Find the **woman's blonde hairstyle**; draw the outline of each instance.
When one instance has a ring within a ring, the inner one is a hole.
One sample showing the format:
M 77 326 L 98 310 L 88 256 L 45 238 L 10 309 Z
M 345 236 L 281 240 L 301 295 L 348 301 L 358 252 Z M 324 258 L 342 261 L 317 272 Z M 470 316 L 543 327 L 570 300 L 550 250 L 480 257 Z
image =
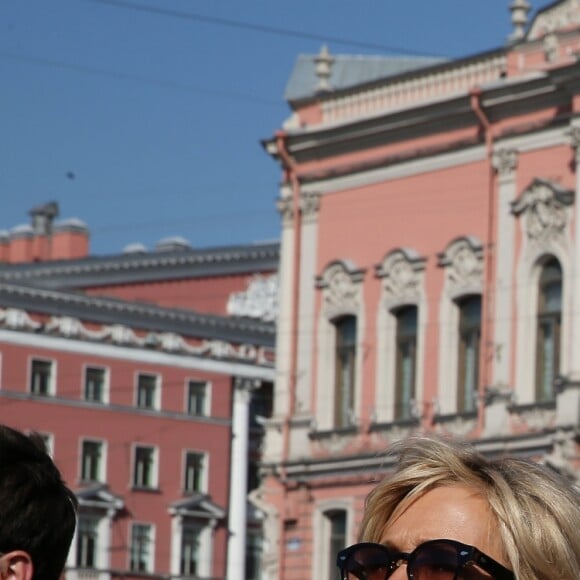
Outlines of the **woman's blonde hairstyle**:
M 530 461 L 513 457 L 487 458 L 469 444 L 423 436 L 412 438 L 395 445 L 392 451 L 399 455 L 395 472 L 384 479 L 367 497 L 360 535 L 360 541 L 380 542 L 386 526 L 395 519 L 415 500 L 431 489 L 447 485 L 465 485 L 477 491 L 487 501 L 497 521 L 506 558 L 509 562 L 518 580 L 580 580 L 580 491 L 569 482 L 550 470 Z

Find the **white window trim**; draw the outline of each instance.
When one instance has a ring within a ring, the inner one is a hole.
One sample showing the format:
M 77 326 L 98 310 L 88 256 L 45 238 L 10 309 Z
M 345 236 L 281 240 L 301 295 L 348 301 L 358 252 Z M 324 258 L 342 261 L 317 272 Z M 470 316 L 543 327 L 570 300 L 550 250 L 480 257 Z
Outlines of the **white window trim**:
M 200 531 L 200 557 L 198 577 L 212 577 L 213 547 L 213 527 L 211 519 L 205 526 L 202 520 L 192 520 L 190 523 L 194 524 Z M 181 552 L 182 536 L 184 525 L 184 519 L 181 515 L 176 515 L 172 518 L 171 525 L 171 557 L 170 568 L 172 577 L 180 577 Z
M 397 249 L 388 253 L 380 264 L 376 267 L 377 276 L 381 278 L 381 296 L 377 316 L 377 373 L 374 414 L 374 422 L 390 422 L 394 420 L 396 395 L 396 339 L 397 323 L 395 311 L 403 306 L 416 306 L 418 311 L 417 326 L 417 344 L 415 378 L 415 395 L 416 403 L 423 401 L 425 346 L 425 335 L 428 318 L 428 312 L 424 281 L 425 259 L 419 256 L 413 249 Z
M 101 455 L 98 472 L 97 482 L 104 483 L 107 481 L 107 441 L 100 439 L 88 437 L 82 437 L 79 442 L 79 454 L 80 460 L 79 464 L 78 481 L 86 481 L 82 477 L 84 459 L 83 452 L 83 444 L 86 442 L 101 444 Z
M 464 236 L 453 240 L 439 256 L 439 265 L 444 268 L 444 283 L 441 295 L 439 310 L 439 359 L 438 392 L 436 408 L 439 415 L 457 414 L 458 388 L 459 311 L 458 300 L 469 295 L 479 295 L 483 297 L 483 246 L 477 238 L 469 236 Z M 471 269 L 466 269 L 462 264 L 465 257 L 471 265 Z
M 141 521 L 132 521 L 130 526 L 128 526 L 128 534 L 129 536 L 127 545 L 129 546 L 127 557 L 128 557 L 127 564 L 127 572 L 136 574 L 137 575 L 142 574 L 145 572 L 133 571 L 131 569 L 131 560 L 133 544 L 133 532 L 134 526 L 140 525 L 145 526 L 149 526 L 151 533 L 150 544 L 151 542 L 151 549 L 149 553 L 149 560 L 147 568 L 148 568 L 145 573 L 153 573 L 155 570 L 155 561 L 156 539 L 156 527 L 154 523 Z
M 110 548 L 112 514 L 105 513 L 98 518 L 96 554 L 95 570 L 106 570 L 110 569 Z M 77 546 L 79 527 L 77 523 L 67 559 L 67 568 L 75 568 L 79 566 L 77 559 Z M 81 512 L 79 517 L 83 514 Z
M 100 404 L 109 404 L 110 400 L 110 367 L 104 365 L 96 364 L 84 363 L 83 368 L 82 383 L 81 388 L 82 390 L 81 397 L 85 402 L 97 404 L 96 401 L 90 401 L 85 398 L 85 392 L 86 376 L 88 368 L 101 369 L 104 371 L 103 400 Z
M 363 297 L 363 272 L 347 261 L 336 261 L 328 265 L 317 282 L 318 287 L 322 289 L 322 298 L 323 302 L 319 317 L 317 334 L 318 350 L 316 408 L 316 422 L 318 430 L 331 430 L 334 426 L 335 374 L 335 358 L 336 330 L 334 322 L 344 316 L 355 316 L 357 324 L 354 397 L 354 419 L 361 417 L 363 374 L 365 324 Z M 345 283 L 343 287 L 346 291 L 344 294 L 334 291 L 334 283 L 338 278 Z
M 559 261 L 562 271 L 562 300 L 560 358 L 560 373 L 566 375 L 570 370 L 570 350 L 572 346 L 570 339 L 573 320 L 572 311 L 573 249 L 571 223 L 573 219 L 572 194 L 561 189 L 559 185 L 536 178 L 522 193 L 512 206 L 512 211 L 520 220 L 521 249 L 517 259 L 516 288 L 516 303 L 517 307 L 515 380 L 516 402 L 520 404 L 529 404 L 535 402 L 536 390 L 535 379 L 536 365 L 530 361 L 535 361 L 537 336 L 537 314 L 539 278 L 544 261 L 550 257 L 554 257 Z M 545 203 L 544 208 L 550 219 L 539 222 L 536 218 L 537 206 Z M 550 205 L 546 205 L 546 190 L 551 196 Z M 540 191 L 544 197 L 538 201 L 535 194 Z
M 134 384 L 134 407 L 139 410 L 145 411 L 149 411 L 153 410 L 157 411 L 161 410 L 161 393 L 162 379 L 160 374 L 155 372 L 141 371 L 135 371 Z M 155 389 L 153 405 L 152 409 L 141 407 L 139 405 L 139 377 L 142 375 L 155 377 Z
M 27 389 L 28 394 L 36 396 L 55 396 L 56 394 L 57 360 L 40 356 L 30 355 L 28 358 L 28 366 Z M 51 364 L 51 373 L 49 387 L 49 391 L 47 395 L 39 395 L 32 392 L 31 388 L 33 364 L 34 361 L 47 362 Z
M 335 499 L 331 500 L 325 500 L 315 505 L 313 515 L 313 533 L 314 539 L 313 554 L 317 554 L 320 556 L 312 559 L 312 578 L 329 578 L 331 572 L 328 568 L 328 564 L 330 559 L 325 552 L 328 545 L 328 521 L 326 514 L 334 510 L 346 512 L 346 543 L 345 548 L 355 542 L 354 537 L 353 526 L 354 520 L 353 516 L 354 512 L 353 504 L 351 499 Z
M 184 396 L 184 409 L 186 414 L 190 417 L 207 417 L 211 415 L 212 401 L 211 402 L 212 386 L 212 382 L 208 380 L 204 379 L 200 379 L 193 377 L 188 377 L 185 379 Z M 202 415 L 193 415 L 188 412 L 189 402 L 189 386 L 190 382 L 196 382 L 205 384 L 205 398 L 204 411 Z
M 203 456 L 203 469 L 201 485 L 200 493 L 204 493 L 207 492 L 208 486 L 209 462 L 209 455 L 206 451 L 194 449 L 184 449 L 182 453 L 182 491 L 185 493 L 196 493 L 185 489 L 185 480 L 187 464 L 187 458 L 188 454 L 195 454 Z
M 158 489 L 159 481 L 159 450 L 157 446 L 151 444 L 141 443 L 133 443 L 132 446 L 131 470 L 130 477 L 130 486 L 132 489 L 141 490 Z M 136 454 L 137 448 L 145 448 L 153 450 L 153 454 L 152 481 L 150 486 L 135 485 Z

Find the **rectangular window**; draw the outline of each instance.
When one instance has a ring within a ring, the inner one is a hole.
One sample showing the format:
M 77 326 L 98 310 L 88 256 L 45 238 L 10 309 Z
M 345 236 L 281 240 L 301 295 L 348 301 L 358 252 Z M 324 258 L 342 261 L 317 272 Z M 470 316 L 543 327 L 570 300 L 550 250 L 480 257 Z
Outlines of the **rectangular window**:
M 87 482 L 98 482 L 103 481 L 103 443 L 99 441 L 94 441 L 86 440 L 82 442 L 82 454 L 81 477 L 82 481 Z
M 262 577 L 262 572 L 261 561 L 263 549 L 263 539 L 261 533 L 255 530 L 247 530 L 246 550 L 245 575 L 246 580 L 260 580 Z
M 190 380 L 187 387 L 187 414 L 194 416 L 206 416 L 208 413 L 207 405 L 208 391 L 208 385 L 206 381 Z
M 136 446 L 134 452 L 134 462 L 133 485 L 138 488 L 155 488 L 157 484 L 156 467 L 156 451 L 154 447 L 144 446 Z
M 415 398 L 417 333 L 418 311 L 417 306 L 407 306 L 395 311 L 396 323 L 396 362 L 395 419 L 403 420 L 413 418 L 413 405 Z
M 335 358 L 335 397 L 334 420 L 336 428 L 344 428 L 353 424 L 354 414 L 355 365 L 356 357 L 356 340 L 357 332 L 355 316 L 345 316 L 334 323 L 336 335 Z
M 95 367 L 85 367 L 84 388 L 84 400 L 92 402 L 101 403 L 105 403 L 105 394 L 107 373 L 105 368 Z
M 206 458 L 204 453 L 198 452 L 187 452 L 185 456 L 184 485 L 184 491 L 188 493 L 203 492 L 205 487 L 205 468 Z
M 346 512 L 343 510 L 334 510 L 326 513 L 327 541 L 328 580 L 336 580 L 336 554 L 346 546 Z
M 77 567 L 84 568 L 97 568 L 98 526 L 99 520 L 95 517 L 87 515 L 80 514 L 78 519 L 76 557 Z
M 137 407 L 144 409 L 153 409 L 157 408 L 157 398 L 158 378 L 156 375 L 144 374 L 139 374 L 137 380 Z
M 481 332 L 481 296 L 475 295 L 462 298 L 457 303 L 459 310 L 459 341 L 458 364 L 458 397 L 457 408 L 459 412 L 476 412 L 479 378 L 480 340 Z
M 35 395 L 48 396 L 54 394 L 54 365 L 52 361 L 33 359 L 31 362 L 30 387 L 30 392 Z
M 153 529 L 151 525 L 147 524 L 132 524 L 131 543 L 130 570 L 136 572 L 151 572 L 153 569 Z
M 182 534 L 181 551 L 180 574 L 184 576 L 196 577 L 200 571 L 199 569 L 201 548 L 200 533 L 201 531 L 199 527 L 185 524 L 183 527 Z

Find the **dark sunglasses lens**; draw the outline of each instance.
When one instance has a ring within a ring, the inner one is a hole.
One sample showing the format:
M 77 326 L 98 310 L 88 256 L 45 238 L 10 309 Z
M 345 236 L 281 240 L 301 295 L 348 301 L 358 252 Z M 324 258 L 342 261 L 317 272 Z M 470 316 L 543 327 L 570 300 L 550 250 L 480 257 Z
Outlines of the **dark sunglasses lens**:
M 409 564 L 409 571 L 414 580 L 455 580 L 458 569 L 458 556 L 456 547 L 445 543 L 433 543 L 418 548 Z
M 368 546 L 359 548 L 351 553 L 344 565 L 347 580 L 385 580 L 388 576 L 390 558 L 387 550 L 379 547 Z

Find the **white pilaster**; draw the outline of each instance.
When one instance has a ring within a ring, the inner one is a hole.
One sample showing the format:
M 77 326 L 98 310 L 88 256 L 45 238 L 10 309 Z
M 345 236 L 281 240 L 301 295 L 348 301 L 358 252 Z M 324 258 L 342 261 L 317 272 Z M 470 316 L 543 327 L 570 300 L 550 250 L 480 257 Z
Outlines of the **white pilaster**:
M 575 168 L 576 178 L 574 212 L 574 238 L 572 266 L 572 300 L 571 325 L 571 334 L 569 343 L 569 356 L 570 366 L 568 378 L 574 381 L 580 380 L 580 357 L 576 356 L 574 351 L 580 343 L 580 169 L 580 126 L 573 126 L 570 132 L 571 144 L 575 151 Z
M 228 545 L 227 570 L 227 580 L 244 580 L 245 574 L 246 530 L 247 522 L 247 486 L 248 464 L 249 430 L 249 408 L 251 396 L 251 391 L 255 385 L 253 380 L 236 378 L 234 383 L 232 425 L 232 437 L 228 528 L 229 532 Z
M 498 187 L 497 226 L 495 255 L 496 259 L 495 286 L 495 334 L 494 338 L 493 385 L 505 387 L 510 384 L 510 374 L 512 355 L 512 302 L 514 279 L 515 220 L 511 212 L 511 203 L 517 197 L 516 181 L 517 151 L 510 149 L 498 149 L 493 155 L 492 162 L 497 174 Z

